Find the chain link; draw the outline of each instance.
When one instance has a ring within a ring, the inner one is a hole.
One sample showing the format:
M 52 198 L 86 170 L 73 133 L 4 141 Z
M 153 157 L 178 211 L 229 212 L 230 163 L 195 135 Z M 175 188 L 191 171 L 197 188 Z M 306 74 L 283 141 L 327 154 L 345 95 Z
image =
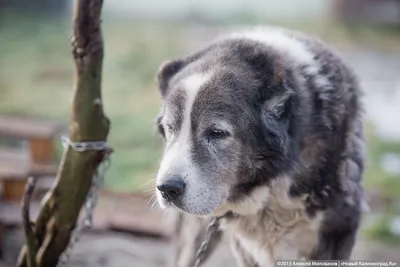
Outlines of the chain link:
M 200 248 L 197 250 L 196 255 L 195 262 L 193 266 L 194 267 L 200 267 L 203 261 L 204 261 L 207 254 L 212 237 L 215 233 L 216 235 L 219 230 L 219 218 L 213 218 L 207 227 L 206 234 L 205 238 L 201 244 Z
M 92 184 L 86 198 L 84 206 L 84 215 L 83 220 L 79 222 L 73 232 L 69 243 L 64 251 L 61 256 L 57 267 L 66 267 L 68 263 L 74 246 L 79 240 L 81 232 L 91 228 L 93 224 L 93 216 L 94 210 L 97 204 L 98 197 L 98 193 L 99 189 L 103 186 L 105 175 L 111 165 L 110 154 L 112 150 L 107 143 L 108 142 L 102 141 L 76 142 L 71 141 L 65 134 L 62 138 L 62 143 L 65 150 L 69 147 L 78 152 L 91 151 L 105 151 L 106 155 L 96 171 L 96 172 L 92 180 Z
M 71 141 L 67 135 L 63 135 L 62 138 L 62 143 L 65 150 L 69 147 L 78 152 L 91 151 L 110 151 L 111 149 L 106 141 L 95 141 L 79 142 L 75 142 Z

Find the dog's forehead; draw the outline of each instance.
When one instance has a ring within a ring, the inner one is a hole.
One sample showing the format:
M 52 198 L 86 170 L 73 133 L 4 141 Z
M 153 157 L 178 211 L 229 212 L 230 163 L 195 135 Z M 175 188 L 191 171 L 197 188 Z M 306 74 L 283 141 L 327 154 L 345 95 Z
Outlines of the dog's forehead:
M 230 122 L 241 108 L 240 102 L 236 101 L 234 96 L 237 92 L 234 84 L 232 84 L 232 79 L 226 77 L 223 73 L 207 72 L 193 74 L 182 79 L 166 99 L 165 108 L 165 114 L 168 120 L 173 121 L 178 126 L 182 124 L 185 120 L 191 120 L 190 124 L 195 123 L 195 125 L 201 122 L 205 123 Z
M 165 108 L 164 115 L 170 119 L 168 120 L 174 120 L 177 124 L 181 124 L 185 117 L 189 117 L 193 104 L 196 100 L 199 92 L 208 86 L 213 74 L 211 71 L 203 71 L 205 72 L 190 73 L 186 75 L 179 75 L 171 84 L 169 89 L 170 91 L 167 95 L 165 99 L 165 103 L 164 108 Z
M 170 82 L 169 91 L 164 100 L 166 105 L 177 107 L 182 106 L 182 102 L 190 101 L 191 102 L 208 101 L 209 107 L 212 103 L 220 101 L 224 99 L 228 101 L 235 94 L 239 93 L 244 89 L 243 86 L 251 76 L 249 75 L 246 77 L 245 70 L 224 65 L 222 61 L 221 64 L 216 64 L 208 69 L 197 72 L 180 73 Z

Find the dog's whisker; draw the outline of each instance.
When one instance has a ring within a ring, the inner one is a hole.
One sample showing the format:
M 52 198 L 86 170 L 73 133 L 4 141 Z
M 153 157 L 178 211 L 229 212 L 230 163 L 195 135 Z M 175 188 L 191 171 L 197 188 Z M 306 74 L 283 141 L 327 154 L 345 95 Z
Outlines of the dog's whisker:
M 154 183 L 155 185 L 156 179 L 154 178 L 152 179 L 151 179 L 140 186 L 140 188 L 146 187 L 147 186 L 152 183 Z
M 150 205 L 150 203 L 155 201 L 156 199 L 156 195 L 155 194 L 151 194 L 147 199 L 146 201 L 148 205 L 149 203 Z
M 155 200 L 154 198 L 153 203 L 151 206 L 152 208 L 157 207 L 159 206 L 157 206 L 158 202 L 156 198 Z

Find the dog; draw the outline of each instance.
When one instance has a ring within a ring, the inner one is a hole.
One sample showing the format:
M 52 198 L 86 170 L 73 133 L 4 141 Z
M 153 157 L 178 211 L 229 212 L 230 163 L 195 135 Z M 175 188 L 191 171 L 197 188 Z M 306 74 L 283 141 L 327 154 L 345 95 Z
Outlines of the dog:
M 220 217 L 222 231 L 230 237 L 232 250 L 240 267 L 256 267 L 273 266 L 275 260 L 344 260 L 350 258 L 361 219 L 363 199 L 362 177 L 365 163 L 364 148 L 362 93 L 358 80 L 352 69 L 324 42 L 301 33 L 275 27 L 262 27 L 229 34 L 193 54 L 177 59 L 169 60 L 160 67 L 157 74 L 158 85 L 163 104 L 157 120 L 158 131 L 165 140 L 165 149 L 156 179 L 156 193 L 159 206 L 180 211 L 186 216 L 195 216 L 205 218 Z

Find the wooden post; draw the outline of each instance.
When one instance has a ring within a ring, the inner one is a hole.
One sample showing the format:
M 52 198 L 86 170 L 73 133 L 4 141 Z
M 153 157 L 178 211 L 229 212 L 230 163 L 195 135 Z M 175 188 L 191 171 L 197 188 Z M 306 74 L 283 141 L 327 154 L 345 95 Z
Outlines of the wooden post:
M 35 259 L 37 267 L 53 267 L 57 265 L 60 256 L 68 244 L 78 218 L 81 207 L 90 188 L 93 176 L 98 166 L 104 158 L 106 151 L 97 151 L 77 152 L 68 147 L 64 152 L 55 181 L 56 185 L 50 193 L 40 211 L 33 230 L 36 240 L 34 249 L 23 246 L 17 266 L 27 266 L 26 250 L 37 251 Z M 103 0 L 75 0 L 74 6 L 73 47 L 73 54 L 76 66 L 74 91 L 69 129 L 69 137 L 73 142 L 96 141 L 105 141 L 109 131 L 109 121 L 105 116 L 103 112 L 101 93 L 101 76 L 103 52 L 103 46 L 100 25 L 100 17 Z

